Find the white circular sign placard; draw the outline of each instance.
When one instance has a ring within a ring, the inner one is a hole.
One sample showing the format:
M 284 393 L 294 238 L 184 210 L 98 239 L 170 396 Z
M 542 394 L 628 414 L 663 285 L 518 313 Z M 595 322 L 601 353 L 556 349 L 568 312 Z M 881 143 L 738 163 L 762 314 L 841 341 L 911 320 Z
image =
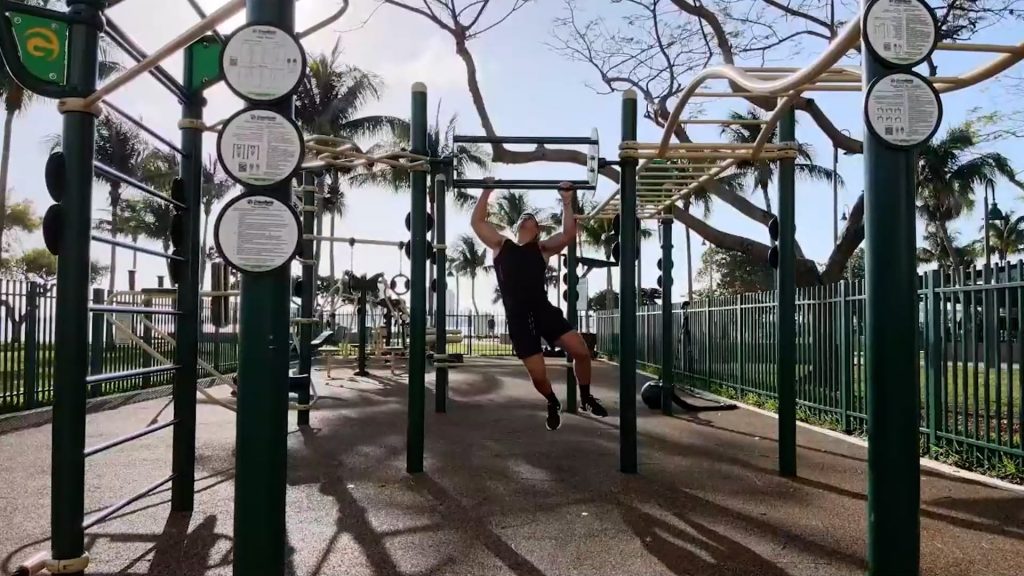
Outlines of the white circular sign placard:
M 600 150 L 598 144 L 591 144 L 588 149 L 587 164 L 587 179 L 590 184 L 596 186 L 598 182 L 599 174 L 599 160 Z M 591 138 L 598 141 L 599 137 L 597 128 L 592 128 Z
M 868 87 L 865 103 L 866 124 L 873 133 L 889 145 L 896 148 L 909 148 L 921 145 L 933 137 L 939 126 L 942 116 L 942 105 L 938 92 L 925 78 L 916 73 L 907 71 L 892 73 L 878 78 Z
M 218 150 L 221 163 L 227 174 L 239 184 L 255 187 L 270 187 L 289 180 L 299 168 L 303 159 L 304 143 L 300 128 L 294 121 L 272 110 L 261 108 L 250 108 L 241 111 L 228 119 L 218 137 Z
M 234 93 L 244 100 L 264 103 L 275 102 L 293 94 L 298 87 L 306 68 L 305 54 L 299 41 L 291 34 L 275 26 L 252 24 L 238 29 L 227 41 L 222 53 L 221 66 L 225 82 Z
M 246 194 L 235 197 L 226 204 L 216 219 L 214 230 L 215 246 L 225 262 L 233 268 L 242 272 L 259 273 L 274 271 L 288 265 L 299 249 L 301 237 L 299 216 L 293 207 L 270 196 L 255 194 Z
M 891 66 L 898 67 L 914 67 L 927 59 L 935 50 L 937 43 L 937 21 L 933 10 L 920 0 L 877 0 L 867 5 L 863 25 L 869 49 L 875 56 Z

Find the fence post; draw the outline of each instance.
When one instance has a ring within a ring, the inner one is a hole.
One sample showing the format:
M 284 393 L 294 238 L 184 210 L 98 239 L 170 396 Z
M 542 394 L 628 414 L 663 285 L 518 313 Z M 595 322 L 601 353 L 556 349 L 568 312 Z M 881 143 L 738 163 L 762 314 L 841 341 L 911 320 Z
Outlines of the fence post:
M 38 320 L 38 307 L 39 285 L 34 282 L 29 282 L 27 288 L 24 329 L 25 333 L 22 342 L 24 353 L 23 383 L 24 405 L 26 409 L 32 409 L 37 405 L 38 363 L 38 336 L 37 332 Z
M 153 336 L 150 324 L 154 318 L 152 314 L 145 314 L 143 317 L 145 321 L 143 327 L 142 340 L 149 347 L 153 347 Z M 143 350 L 139 350 L 142 354 L 141 368 L 146 368 L 154 366 L 154 358 L 147 352 Z M 146 374 L 141 377 L 141 388 L 145 389 L 152 386 L 152 375 Z M 143 299 L 142 307 L 149 308 L 153 306 L 153 299 L 148 297 Z
M 91 320 L 90 359 L 90 365 L 89 374 L 101 374 L 104 370 L 104 363 L 105 337 L 109 337 L 111 346 L 114 342 L 112 333 L 108 334 L 105 329 L 106 321 L 104 314 L 93 314 Z M 100 305 L 104 304 L 105 296 L 105 290 L 101 288 L 94 288 L 92 292 L 93 304 Z M 91 384 L 89 392 L 89 397 L 97 397 L 101 394 L 102 384 Z
M 467 315 L 468 319 L 468 334 L 466 339 L 467 345 L 467 356 L 472 356 L 473 352 L 473 326 L 476 319 L 476 315 Z
M 840 283 L 839 323 L 840 355 L 839 361 L 840 367 L 840 399 L 841 425 L 844 432 L 849 435 L 852 431 L 852 424 L 849 412 L 852 402 L 852 368 L 854 360 L 852 356 L 852 311 L 850 299 L 850 283 L 844 278 Z
M 925 278 L 927 291 L 926 308 L 926 334 L 927 390 L 928 416 L 927 421 L 930 446 L 935 447 L 937 443 L 936 433 L 944 415 L 944 407 L 942 390 L 943 382 L 943 354 L 940 331 L 943 327 L 943 320 L 941 314 L 941 304 L 939 300 L 942 296 L 937 290 L 940 279 L 940 270 L 930 270 Z
M 736 296 L 736 336 L 737 358 L 737 374 L 735 386 L 737 395 L 740 395 L 745 382 L 745 363 L 744 344 L 743 307 L 746 295 L 742 294 Z

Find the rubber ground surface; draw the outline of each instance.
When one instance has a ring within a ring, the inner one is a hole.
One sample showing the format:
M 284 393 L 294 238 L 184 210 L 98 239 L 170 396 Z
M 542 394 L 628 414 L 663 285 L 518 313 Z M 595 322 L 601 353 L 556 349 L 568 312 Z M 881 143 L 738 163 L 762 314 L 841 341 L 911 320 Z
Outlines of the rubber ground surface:
M 404 381 L 387 378 L 322 381 L 323 372 L 316 372 L 321 396 L 307 431 L 290 426 L 288 485 L 288 573 L 302 576 L 437 575 L 467 576 L 862 575 L 866 568 L 865 449 L 805 428 L 799 429 L 799 478 L 786 480 L 776 475 L 775 419 L 746 410 L 663 417 L 639 405 L 640 475 L 618 473 L 617 366 L 595 363 L 595 391 L 612 413 L 606 420 L 565 414 L 560 431 L 546 431 L 544 405 L 515 361 L 475 360 L 452 371 L 448 414 L 435 414 L 433 392 L 427 392 L 426 473 L 413 477 L 404 473 L 407 390 Z M 231 574 L 235 418 L 229 411 L 201 401 L 199 408 L 196 510 L 190 515 L 170 515 L 166 490 L 138 502 L 86 533 L 92 564 L 87 574 L 189 576 Z M 922 470 L 922 575 L 1024 575 L 1024 497 L 930 470 Z M 0 435 L 0 573 L 9 574 L 21 560 L 48 547 L 50 432 L 49 425 Z M 91 513 L 165 476 L 169 472 L 171 433 L 166 430 L 87 460 L 86 506 Z M 88 446 L 172 417 L 168 398 L 133 404 L 88 416 Z M 551 359 L 548 364 L 560 395 L 564 395 L 564 363 Z M 225 386 L 211 391 L 227 397 Z

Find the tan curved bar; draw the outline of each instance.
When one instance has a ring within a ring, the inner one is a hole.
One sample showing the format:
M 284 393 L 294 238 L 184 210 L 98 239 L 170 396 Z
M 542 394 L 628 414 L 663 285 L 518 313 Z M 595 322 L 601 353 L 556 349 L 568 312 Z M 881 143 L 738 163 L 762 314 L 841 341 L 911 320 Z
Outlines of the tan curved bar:
M 232 0 L 205 18 L 197 23 L 156 51 L 139 63 L 113 79 L 101 87 L 85 99 L 85 106 L 93 106 L 103 101 L 107 97 L 141 75 L 147 73 L 175 53 L 182 50 L 238 13 L 245 7 L 246 0 Z

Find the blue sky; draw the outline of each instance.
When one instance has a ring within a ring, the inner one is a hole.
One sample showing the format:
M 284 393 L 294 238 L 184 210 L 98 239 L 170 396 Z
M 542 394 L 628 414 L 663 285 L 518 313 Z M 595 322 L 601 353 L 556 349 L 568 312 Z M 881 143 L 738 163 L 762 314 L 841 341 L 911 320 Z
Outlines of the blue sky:
M 598 95 L 585 84 L 598 81 L 590 68 L 566 60 L 543 44 L 551 39 L 552 19 L 561 12 L 561 2 L 546 0 L 530 4 L 501 25 L 470 44 L 478 66 L 481 88 L 499 134 L 588 136 L 594 126 L 600 131 L 602 156 L 615 157 L 620 127 L 620 94 Z M 340 37 L 346 61 L 381 75 L 387 88 L 382 100 L 366 107 L 366 113 L 382 113 L 408 117 L 410 84 L 420 80 L 428 86 L 431 115 L 440 101 L 442 121 L 458 113 L 460 133 L 483 133 L 466 88 L 464 64 L 456 57 L 451 37 L 422 18 L 385 6 L 363 25 L 375 2 L 356 2 L 345 19 L 306 41 L 309 52 L 326 51 Z M 53 102 L 36 101 L 15 123 L 11 184 L 14 199 L 32 199 L 41 215 L 50 202 L 43 185 L 44 137 L 60 131 L 61 121 Z M 409 209 L 409 197 L 384 190 L 362 189 L 349 193 L 347 215 L 337 225 L 336 235 L 395 240 L 405 239 L 404 218 Z M 154 3 L 128 0 L 109 12 L 147 50 L 153 51 L 196 21 L 185 1 Z M 829 184 L 797 182 L 797 237 L 808 257 L 824 262 L 832 246 L 832 196 Z M 146 76 L 110 99 L 173 140 L 177 141 L 178 104 Z M 998 81 L 944 96 L 943 130 L 964 120 L 971 107 L 1005 108 L 1007 94 Z M 338 271 L 348 268 L 351 257 L 357 272 L 398 272 L 399 254 L 394 248 L 360 247 L 351 256 L 347 244 L 335 247 Z M 863 133 L 860 93 L 821 93 L 813 96 L 839 127 L 848 129 L 857 138 Z M 510 178 L 584 179 L 583 167 L 552 164 L 495 167 L 494 176 Z M 709 221 L 718 228 L 764 241 L 766 231 L 719 201 Z M 847 184 L 840 191 L 840 206 L 854 203 L 863 185 L 861 158 L 840 155 L 839 168 Z M 814 146 L 819 164 L 831 165 L 832 148 L 808 117 L 799 116 L 797 138 Z M 971 69 L 993 56 L 962 53 L 939 53 L 939 74 L 950 75 Z M 241 103 L 221 85 L 209 93 L 208 121 L 220 120 L 239 108 Z M 334 0 L 304 0 L 298 4 L 300 28 L 333 9 Z M 661 252 L 656 240 L 644 244 L 643 284 L 652 287 L 658 273 L 653 264 Z M 681 225 L 675 235 L 675 285 L 684 290 L 687 275 Z M 139 285 L 155 286 L 155 275 L 164 273 L 162 262 L 140 255 Z M 1019 25 L 1015 33 L 1011 26 L 989 29 L 981 37 L 985 43 L 1019 43 Z M 452 211 L 448 221 L 450 239 L 469 231 L 469 212 Z M 742 110 L 742 103 L 733 99 L 706 103 L 707 117 L 720 117 L 730 109 Z M 1024 152 L 1012 141 L 992 146 L 1024 170 Z M 481 308 L 490 308 L 493 279 L 484 277 L 477 280 L 477 301 Z M 976 237 L 981 214 L 980 199 L 976 211 L 958 224 L 965 237 Z M 1001 207 L 1016 206 L 1019 192 L 1003 182 L 996 188 Z M 118 257 L 118 288 L 126 288 L 130 252 L 121 250 Z M 661 130 L 640 119 L 640 141 L 660 140 Z M 532 192 L 537 207 L 555 206 L 555 193 Z M 104 186 L 95 186 L 94 214 L 107 206 Z M 713 141 L 719 138 L 712 128 L 691 131 L 694 140 Z M 820 48 L 810 49 L 788 65 L 806 64 Z M 602 180 L 597 196 L 601 200 L 615 189 L 611 182 Z M 694 235 L 693 246 L 695 269 L 703 249 L 700 238 Z M 164 66 L 180 77 L 181 59 L 175 56 Z M 107 261 L 108 246 L 93 245 L 94 258 Z M 469 308 L 468 286 L 463 281 L 460 308 Z M 38 234 L 21 242 L 24 248 L 43 244 Z M 238 17 L 220 28 L 225 34 L 243 22 Z M 605 286 L 602 274 L 591 283 L 592 293 Z M 221 4 L 220 0 L 201 2 L 210 11 Z M 214 153 L 215 139 L 208 137 L 206 152 Z

